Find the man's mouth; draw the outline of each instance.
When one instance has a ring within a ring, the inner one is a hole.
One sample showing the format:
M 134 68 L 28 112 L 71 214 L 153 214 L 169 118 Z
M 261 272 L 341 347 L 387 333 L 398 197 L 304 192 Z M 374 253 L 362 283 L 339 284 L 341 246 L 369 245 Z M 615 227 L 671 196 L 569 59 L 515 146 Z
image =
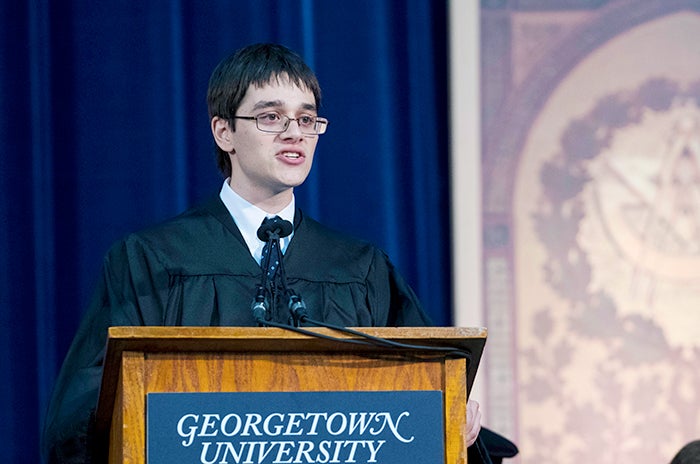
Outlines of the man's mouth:
M 302 156 L 300 153 L 296 152 L 285 152 L 281 153 L 285 158 L 292 159 L 297 159 L 301 157 Z

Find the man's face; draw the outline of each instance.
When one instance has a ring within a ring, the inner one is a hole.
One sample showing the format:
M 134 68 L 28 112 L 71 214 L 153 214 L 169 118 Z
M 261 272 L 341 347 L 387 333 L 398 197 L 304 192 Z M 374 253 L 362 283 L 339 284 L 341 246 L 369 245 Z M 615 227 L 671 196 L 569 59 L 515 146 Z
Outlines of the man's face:
M 291 121 L 284 133 L 265 133 L 256 128 L 256 121 L 237 119 L 235 130 L 230 132 L 232 151 L 230 155 L 232 168 L 230 184 L 237 193 L 250 202 L 255 204 L 280 195 L 284 196 L 291 195 L 293 188 L 303 183 L 310 171 L 319 135 L 302 134 L 296 121 Z M 264 113 L 274 112 L 294 119 L 303 116 L 317 116 L 317 110 L 313 93 L 307 90 L 300 88 L 282 77 L 262 87 L 249 86 L 235 116 L 257 116 Z

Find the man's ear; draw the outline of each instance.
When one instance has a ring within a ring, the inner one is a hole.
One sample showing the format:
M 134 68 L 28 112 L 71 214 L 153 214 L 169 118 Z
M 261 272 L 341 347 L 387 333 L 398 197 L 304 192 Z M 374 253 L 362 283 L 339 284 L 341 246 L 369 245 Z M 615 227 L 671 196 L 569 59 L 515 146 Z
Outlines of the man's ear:
M 230 153 L 234 152 L 233 133 L 228 122 L 224 119 L 218 116 L 214 116 L 211 121 L 211 129 L 215 142 L 219 148 L 225 152 Z

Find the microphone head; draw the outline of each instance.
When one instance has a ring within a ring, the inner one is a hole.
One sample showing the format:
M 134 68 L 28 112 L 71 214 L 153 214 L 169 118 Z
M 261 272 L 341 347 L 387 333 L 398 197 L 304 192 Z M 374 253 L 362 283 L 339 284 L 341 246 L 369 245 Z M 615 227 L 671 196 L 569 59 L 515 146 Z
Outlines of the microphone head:
M 298 322 L 303 322 L 306 317 L 308 317 L 306 305 L 305 304 L 301 297 L 292 290 L 289 290 L 289 294 L 290 294 L 288 306 L 289 306 L 289 310 L 296 325 L 298 326 Z
M 254 318 L 256 322 L 264 322 L 266 318 L 267 309 L 264 302 L 256 302 L 254 301 L 251 306 L 251 310 Z
M 271 239 L 282 238 L 290 235 L 293 229 L 292 223 L 283 219 L 278 216 L 275 216 L 271 218 L 265 218 L 257 231 L 257 236 L 261 241 L 265 242 Z
M 253 314 L 254 318 L 257 322 L 262 322 L 265 320 L 268 309 L 267 301 L 266 300 L 265 289 L 259 284 L 256 289 L 256 294 L 254 299 L 251 305 L 251 310 Z

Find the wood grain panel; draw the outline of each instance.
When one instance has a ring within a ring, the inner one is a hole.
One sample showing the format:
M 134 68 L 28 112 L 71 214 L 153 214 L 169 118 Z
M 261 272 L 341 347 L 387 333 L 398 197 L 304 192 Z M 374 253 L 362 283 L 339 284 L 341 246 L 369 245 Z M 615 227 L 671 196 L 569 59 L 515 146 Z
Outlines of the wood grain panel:
M 337 355 L 330 358 L 328 354 L 312 353 L 273 353 L 212 354 L 202 353 L 156 354 L 148 355 L 146 363 L 146 391 L 295 391 L 396 390 L 441 390 L 443 386 L 442 360 L 397 361 L 351 355 Z
M 119 390 L 120 401 L 115 409 L 115 413 L 110 441 L 110 462 L 118 462 L 126 464 L 145 464 L 146 460 L 145 452 L 146 448 L 145 443 L 145 402 L 146 392 L 144 380 L 145 376 L 145 361 L 143 353 L 127 351 L 123 353 L 120 374 L 121 382 Z M 112 461 L 111 456 L 115 456 L 116 460 Z
M 465 432 L 469 427 L 466 415 L 466 404 L 468 395 L 466 381 L 466 362 L 462 359 L 446 359 L 444 363 L 444 411 L 446 440 L 445 441 L 446 463 L 466 464 L 467 460 L 466 436 Z

